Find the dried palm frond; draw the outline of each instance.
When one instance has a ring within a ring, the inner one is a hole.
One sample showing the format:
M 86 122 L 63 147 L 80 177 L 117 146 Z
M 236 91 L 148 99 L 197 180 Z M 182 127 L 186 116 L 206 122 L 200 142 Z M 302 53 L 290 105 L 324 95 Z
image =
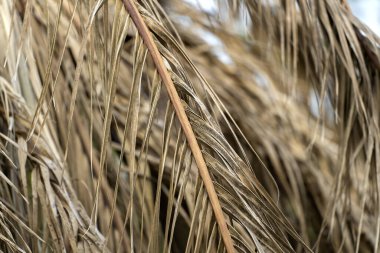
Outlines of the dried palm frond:
M 1 31 L 0 111 L 0 178 L 1 250 L 27 252 L 51 251 L 170 252 L 332 252 L 377 251 L 379 242 L 379 207 L 377 178 L 379 154 L 378 125 L 379 39 L 354 18 L 345 3 L 331 0 L 315 1 L 219 1 L 219 14 L 206 12 L 180 1 L 139 1 L 19 0 L 0 3 Z M 316 96 L 321 100 L 318 116 L 310 105 Z

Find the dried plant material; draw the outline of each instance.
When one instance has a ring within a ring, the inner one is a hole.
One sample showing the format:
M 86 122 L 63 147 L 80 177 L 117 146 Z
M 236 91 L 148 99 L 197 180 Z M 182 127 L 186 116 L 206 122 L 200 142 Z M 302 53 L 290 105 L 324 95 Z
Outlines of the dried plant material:
M 379 101 L 380 39 L 352 15 L 347 2 L 334 0 L 272 1 L 219 0 L 213 10 L 204 10 L 185 1 L 80 0 L 5 0 L 0 3 L 0 145 L 0 250 L 6 252 L 295 252 L 378 252 L 380 239 L 379 162 Z

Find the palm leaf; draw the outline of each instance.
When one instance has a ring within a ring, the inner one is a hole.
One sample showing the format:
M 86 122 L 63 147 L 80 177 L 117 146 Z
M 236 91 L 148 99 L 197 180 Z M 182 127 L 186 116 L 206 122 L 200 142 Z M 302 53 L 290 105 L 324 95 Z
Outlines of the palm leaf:
M 35 252 L 39 251 L 212 252 L 296 252 L 315 251 L 378 251 L 379 223 L 377 173 L 379 152 L 378 125 L 379 39 L 351 14 L 346 4 L 331 0 L 315 1 L 218 1 L 218 15 L 208 13 L 180 1 L 34 1 L 6 1 L 0 5 L 2 32 L 0 43 L 6 50 L 0 54 L 4 66 L 0 71 L 0 140 L 0 176 L 1 250 Z M 313 114 L 312 102 L 315 96 L 321 100 L 318 115 Z

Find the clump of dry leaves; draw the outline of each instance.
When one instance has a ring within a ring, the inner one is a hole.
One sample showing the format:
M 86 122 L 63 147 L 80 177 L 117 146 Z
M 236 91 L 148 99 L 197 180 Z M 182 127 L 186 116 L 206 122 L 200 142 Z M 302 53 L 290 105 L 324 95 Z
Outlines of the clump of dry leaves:
M 216 10 L 206 11 L 185 1 L 123 0 L 2 0 L 0 7 L 0 251 L 6 252 L 299 252 L 378 252 L 380 238 L 380 135 L 379 131 L 380 71 L 380 39 L 354 17 L 345 1 L 331 0 L 274 1 L 218 0 Z

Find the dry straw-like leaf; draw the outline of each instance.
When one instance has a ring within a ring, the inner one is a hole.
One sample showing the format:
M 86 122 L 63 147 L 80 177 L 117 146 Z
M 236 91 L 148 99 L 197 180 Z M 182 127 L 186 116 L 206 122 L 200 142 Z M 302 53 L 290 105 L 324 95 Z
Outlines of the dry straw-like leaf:
M 215 1 L 217 8 L 209 12 L 183 1 L 123 0 L 106 1 L 100 0 L 2 0 L 0 7 L 0 250 L 6 252 L 303 252 L 378 252 L 380 238 L 379 161 L 379 101 L 380 39 L 354 17 L 345 1 L 332 0 L 268 1 L 223 0 Z

